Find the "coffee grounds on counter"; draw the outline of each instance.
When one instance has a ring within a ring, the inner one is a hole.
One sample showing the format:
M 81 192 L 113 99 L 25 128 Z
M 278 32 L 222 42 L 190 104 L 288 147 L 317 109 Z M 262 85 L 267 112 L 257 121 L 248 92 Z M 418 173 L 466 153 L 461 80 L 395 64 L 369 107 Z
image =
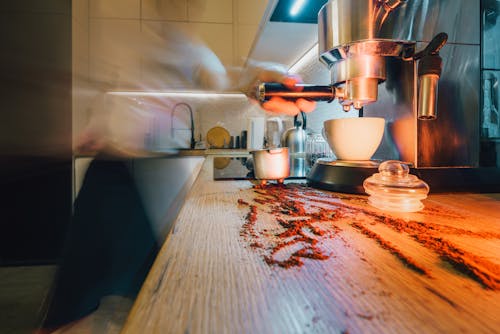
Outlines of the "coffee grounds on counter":
M 253 198 L 254 205 L 239 199 L 238 204 L 248 206 L 249 210 L 245 218 L 240 234 L 252 249 L 258 249 L 267 264 L 284 268 L 298 267 L 304 265 L 304 259 L 317 260 L 325 260 L 332 256 L 322 249 L 321 245 L 325 240 L 337 237 L 341 229 L 338 223 L 341 221 L 346 222 L 358 232 L 376 241 L 378 245 L 392 254 L 407 268 L 419 274 L 431 277 L 431 270 L 419 263 L 369 228 L 359 217 L 367 217 L 364 222 L 369 221 L 368 225 L 382 224 L 399 233 L 404 233 L 426 248 L 434 252 L 444 261 L 448 262 L 459 272 L 478 282 L 486 289 L 500 290 L 500 266 L 486 259 L 466 251 L 443 237 L 447 235 L 463 235 L 485 239 L 500 239 L 500 234 L 484 231 L 473 231 L 431 222 L 427 217 L 421 221 L 401 219 L 383 215 L 367 208 L 366 198 L 362 196 L 342 194 L 319 191 L 302 184 L 269 184 L 254 186 L 255 198 Z M 437 215 L 450 219 L 465 219 L 459 213 L 440 207 L 425 208 L 423 212 L 431 216 Z M 261 229 L 256 228 L 259 213 L 272 216 L 273 227 Z

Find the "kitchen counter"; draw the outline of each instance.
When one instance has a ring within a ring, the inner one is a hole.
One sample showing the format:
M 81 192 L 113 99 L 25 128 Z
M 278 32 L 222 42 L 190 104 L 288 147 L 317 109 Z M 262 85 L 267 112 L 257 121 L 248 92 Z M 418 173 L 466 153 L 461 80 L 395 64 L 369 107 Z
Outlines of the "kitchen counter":
M 250 181 L 213 181 L 213 157 L 208 156 L 182 209 L 146 280 L 123 329 L 123 333 L 434 333 L 498 333 L 500 326 L 500 194 L 446 194 L 432 195 L 424 201 L 425 209 L 419 213 L 388 214 L 369 206 L 365 196 L 340 194 L 317 190 L 296 183 L 255 189 Z
M 121 158 L 124 159 L 130 159 L 137 158 L 135 159 L 160 158 L 172 158 L 188 156 L 208 156 L 212 155 L 223 156 L 245 156 L 251 153 L 246 149 L 235 149 L 223 148 L 219 149 L 215 148 L 208 148 L 206 149 L 174 149 L 170 152 L 140 151 L 126 152 L 115 149 L 109 149 L 105 152 L 109 157 L 117 159 Z M 98 154 L 95 152 L 76 152 L 73 158 L 93 158 Z

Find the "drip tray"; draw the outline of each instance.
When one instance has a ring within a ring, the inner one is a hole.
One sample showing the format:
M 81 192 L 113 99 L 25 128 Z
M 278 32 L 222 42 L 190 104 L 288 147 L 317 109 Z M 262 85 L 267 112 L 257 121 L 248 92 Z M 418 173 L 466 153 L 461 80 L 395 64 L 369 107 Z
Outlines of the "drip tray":
M 430 193 L 453 192 L 480 192 L 484 193 L 493 192 L 500 192 L 500 168 L 490 167 L 432 167 L 428 168 L 410 168 L 410 173 L 415 175 L 426 182 L 430 187 Z M 307 181 L 310 186 L 316 188 L 345 193 L 364 194 L 363 181 L 367 178 L 378 172 L 378 166 L 381 161 L 351 161 L 329 160 L 319 159 L 312 168 L 307 176 Z

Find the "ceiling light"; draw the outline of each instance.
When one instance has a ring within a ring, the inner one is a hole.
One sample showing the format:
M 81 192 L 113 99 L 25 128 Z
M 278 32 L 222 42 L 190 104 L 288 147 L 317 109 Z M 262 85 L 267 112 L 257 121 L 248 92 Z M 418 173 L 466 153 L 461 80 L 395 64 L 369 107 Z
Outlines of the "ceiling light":
M 321 8 L 328 0 L 273 0 L 277 2 L 270 19 L 271 22 L 287 22 L 317 24 L 318 13 Z
M 302 9 L 305 2 L 305 0 L 296 0 L 294 4 L 291 8 L 290 13 L 291 16 L 296 16 Z

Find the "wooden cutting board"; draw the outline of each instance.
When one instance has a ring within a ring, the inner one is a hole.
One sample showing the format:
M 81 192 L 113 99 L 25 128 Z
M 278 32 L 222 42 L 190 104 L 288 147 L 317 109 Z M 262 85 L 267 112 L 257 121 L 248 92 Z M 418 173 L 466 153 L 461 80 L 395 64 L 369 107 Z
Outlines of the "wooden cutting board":
M 210 148 L 223 148 L 228 146 L 230 142 L 230 133 L 224 128 L 220 126 L 218 126 L 211 128 L 207 133 L 207 141 L 209 145 Z

